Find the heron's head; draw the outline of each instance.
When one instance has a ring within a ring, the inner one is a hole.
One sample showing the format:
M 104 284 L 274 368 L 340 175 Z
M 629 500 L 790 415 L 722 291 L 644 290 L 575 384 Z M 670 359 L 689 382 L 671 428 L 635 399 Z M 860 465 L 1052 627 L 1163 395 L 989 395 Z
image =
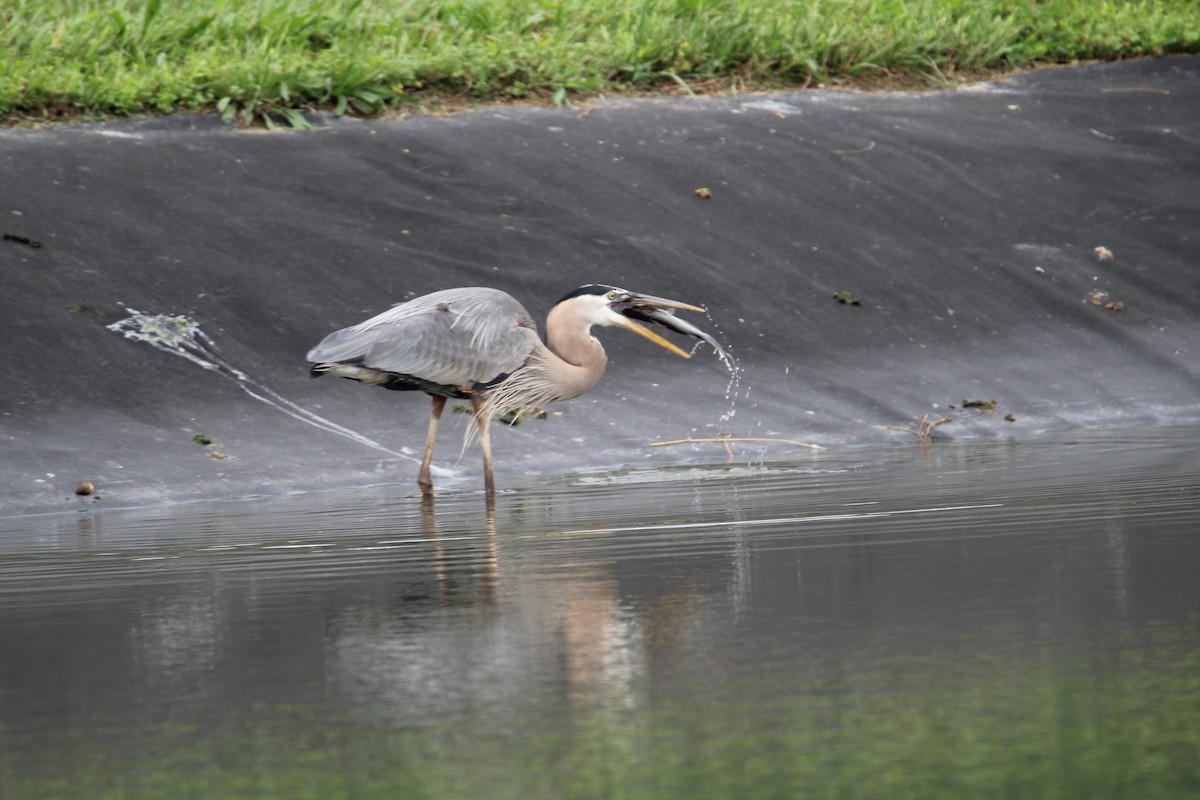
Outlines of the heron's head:
M 690 354 L 650 329 L 638 324 L 635 320 L 656 323 L 672 330 L 702 339 L 716 346 L 712 338 L 689 323 L 675 317 L 674 310 L 683 310 L 704 313 L 704 308 L 674 300 L 634 292 L 609 285 L 588 284 L 565 295 L 554 307 L 557 312 L 566 314 L 591 326 L 614 326 L 624 328 L 638 334 L 684 358 L 690 358 Z

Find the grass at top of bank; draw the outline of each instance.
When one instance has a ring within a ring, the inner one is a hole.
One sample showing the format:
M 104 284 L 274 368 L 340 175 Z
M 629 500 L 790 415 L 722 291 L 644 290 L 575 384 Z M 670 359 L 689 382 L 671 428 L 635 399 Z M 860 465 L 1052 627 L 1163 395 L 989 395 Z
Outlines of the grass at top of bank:
M 1200 0 L 777 0 L 646 0 L 634 3 L 581 0 L 219 0 L 177 5 L 156 0 L 7 0 L 0 15 L 0 120 L 13 122 L 215 110 L 232 119 L 303 124 L 302 111 L 319 109 L 362 115 L 438 102 L 480 102 L 544 98 L 557 104 L 601 92 L 727 90 L 792 87 L 827 81 L 944 82 L 966 74 L 1038 64 L 1200 51 Z

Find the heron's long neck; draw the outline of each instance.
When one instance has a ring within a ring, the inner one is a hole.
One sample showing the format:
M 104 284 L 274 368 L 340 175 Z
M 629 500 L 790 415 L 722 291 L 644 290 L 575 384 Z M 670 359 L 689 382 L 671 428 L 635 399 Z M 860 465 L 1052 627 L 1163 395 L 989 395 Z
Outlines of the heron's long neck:
M 539 342 L 531 353 L 523 366 L 489 392 L 488 409 L 493 414 L 577 397 L 593 387 L 605 370 L 607 359 L 602 347 L 590 334 L 587 326 L 556 316 L 553 309 L 547 321 L 548 346 Z
M 596 384 L 605 371 L 607 358 L 602 346 L 590 333 L 589 327 L 573 322 L 557 324 L 553 310 L 547 321 L 547 336 L 548 352 L 543 354 L 545 362 L 543 367 L 561 391 L 560 399 L 570 399 L 586 392 Z

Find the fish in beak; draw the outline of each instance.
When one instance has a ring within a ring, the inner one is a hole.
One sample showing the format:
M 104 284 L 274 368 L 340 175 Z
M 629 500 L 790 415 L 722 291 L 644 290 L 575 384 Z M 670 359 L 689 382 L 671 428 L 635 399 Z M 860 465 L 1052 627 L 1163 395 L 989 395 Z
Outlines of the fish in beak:
M 611 303 L 611 309 L 627 319 L 617 324 L 652 341 L 684 358 L 690 358 L 690 354 L 684 351 L 654 331 L 639 324 L 633 320 L 657 324 L 677 332 L 700 339 L 713 347 L 722 358 L 727 358 L 725 351 L 714 338 L 691 323 L 676 316 L 674 311 L 679 310 L 707 313 L 705 308 L 673 300 L 626 291 L 621 298 Z

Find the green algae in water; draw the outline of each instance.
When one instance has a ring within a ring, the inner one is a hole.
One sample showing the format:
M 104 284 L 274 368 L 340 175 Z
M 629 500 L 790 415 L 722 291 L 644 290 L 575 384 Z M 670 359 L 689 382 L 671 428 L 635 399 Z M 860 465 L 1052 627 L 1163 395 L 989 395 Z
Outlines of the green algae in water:
M 218 370 L 225 366 L 236 380 L 246 380 L 246 375 L 214 358 L 209 350 L 215 345 L 194 318 L 184 315 L 150 314 L 127 308 L 130 314 L 127 318 L 106 326 L 108 330 L 121 334 L 127 339 L 146 343 L 152 346 L 178 355 L 207 370 Z
M 950 666 L 944 653 L 914 664 L 880 663 L 867 673 L 839 672 L 771 681 L 753 700 L 723 698 L 720 684 L 631 705 L 585 706 L 556 717 L 538 716 L 436 724 L 407 724 L 372 715 L 331 718 L 299 708 L 257 707 L 242 721 L 207 729 L 180 725 L 48 735 L 43 746 L 0 755 L 0 782 L 7 796 L 29 798 L 226 797 L 302 798 L 642 798 L 821 797 L 875 800 L 990 798 L 1184 798 L 1200 793 L 1200 653 L 1195 626 L 1184 626 L 1155 645 L 1048 662 L 1034 655 L 959 657 Z

